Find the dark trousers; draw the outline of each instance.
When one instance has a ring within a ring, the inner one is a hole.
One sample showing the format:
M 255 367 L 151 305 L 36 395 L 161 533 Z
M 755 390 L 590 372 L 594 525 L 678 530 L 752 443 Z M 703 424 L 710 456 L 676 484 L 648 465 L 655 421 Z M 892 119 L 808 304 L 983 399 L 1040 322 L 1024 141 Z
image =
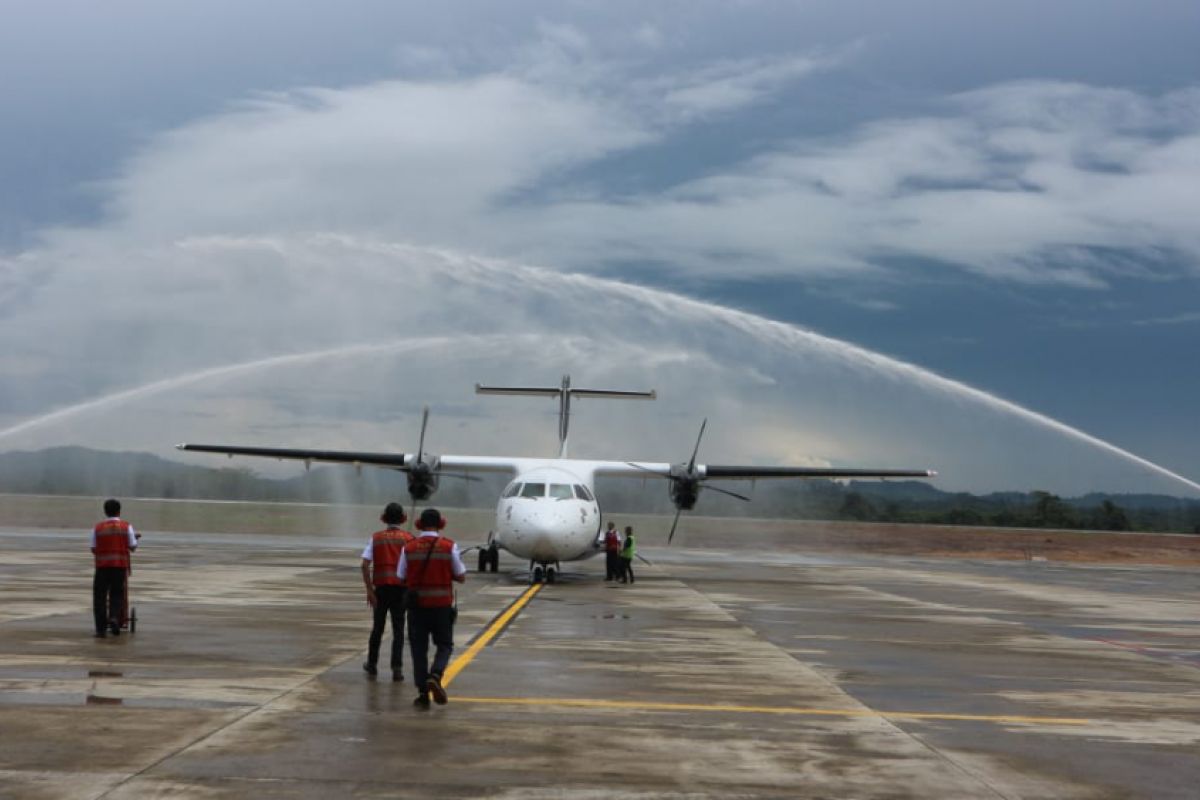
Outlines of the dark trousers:
M 409 638 L 413 665 L 414 681 L 419 691 L 424 693 L 426 682 L 430 674 L 442 677 L 449 662 L 453 647 L 453 608 L 449 607 L 411 609 L 408 613 Z M 436 649 L 432 664 L 428 663 L 428 647 L 431 637 Z
M 405 627 L 405 617 L 403 607 L 403 601 L 405 590 L 404 586 L 383 585 L 375 587 L 376 604 L 373 610 L 373 626 L 370 634 L 367 661 L 372 667 L 377 664 L 383 635 L 389 614 L 392 622 L 392 640 L 390 666 L 393 671 L 402 671 L 402 657 Z
M 124 607 L 127 569 L 122 567 L 95 568 L 93 584 L 93 606 L 95 629 L 97 633 L 104 633 L 107 627 L 119 626 L 124 616 Z
M 626 582 L 627 579 L 629 583 L 634 583 L 634 575 L 632 567 L 633 558 L 619 557 L 620 565 L 619 581 Z
M 613 551 L 606 551 L 606 576 L 605 580 L 613 580 L 619 578 L 621 575 L 620 557 L 618 553 Z

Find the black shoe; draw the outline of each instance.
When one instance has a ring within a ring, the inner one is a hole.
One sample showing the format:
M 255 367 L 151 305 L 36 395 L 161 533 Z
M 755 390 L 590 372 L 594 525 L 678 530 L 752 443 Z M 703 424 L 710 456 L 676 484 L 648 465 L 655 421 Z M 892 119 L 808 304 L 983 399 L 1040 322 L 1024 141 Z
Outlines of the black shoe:
M 439 705 L 445 705 L 448 700 L 447 694 L 441 683 L 440 676 L 430 676 L 426 683 L 427 692 L 432 695 L 433 701 Z
M 422 693 L 414 700 L 413 705 L 417 710 L 428 710 L 431 708 L 429 695 Z
M 369 676 L 374 677 L 377 675 L 378 671 L 376 665 L 372 664 L 369 662 L 365 662 L 362 664 L 362 668 Z
M 119 625 L 113 624 L 110 629 L 111 634 L 115 637 L 120 635 L 121 629 Z
M 403 682 L 404 678 L 402 670 L 392 670 L 392 682 Z

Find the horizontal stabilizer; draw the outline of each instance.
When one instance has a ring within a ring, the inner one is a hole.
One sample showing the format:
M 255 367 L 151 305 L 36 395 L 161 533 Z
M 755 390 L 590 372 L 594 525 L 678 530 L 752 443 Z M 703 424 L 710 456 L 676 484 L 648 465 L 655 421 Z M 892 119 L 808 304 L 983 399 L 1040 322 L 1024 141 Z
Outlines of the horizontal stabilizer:
M 491 394 L 504 395 L 560 397 L 561 389 L 557 387 L 498 387 L 484 386 L 477 383 L 475 387 L 476 394 Z
M 523 396 L 542 396 L 558 398 L 563 394 L 563 387 L 499 387 L 476 384 L 475 390 L 477 394 L 485 394 Z M 656 399 L 656 392 L 652 390 L 647 392 L 634 391 L 583 389 L 573 387 L 568 389 L 570 395 L 574 397 L 582 397 L 628 399 L 643 399 L 652 400 Z

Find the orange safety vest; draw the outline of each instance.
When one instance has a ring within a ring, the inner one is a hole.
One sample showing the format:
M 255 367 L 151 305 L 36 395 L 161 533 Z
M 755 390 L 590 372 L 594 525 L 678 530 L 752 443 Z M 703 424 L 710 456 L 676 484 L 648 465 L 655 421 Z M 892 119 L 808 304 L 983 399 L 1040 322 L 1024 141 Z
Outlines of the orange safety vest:
M 94 529 L 96 541 L 95 552 L 95 568 L 123 568 L 128 569 L 130 565 L 129 531 L 130 527 L 129 523 L 119 519 L 107 519 L 97 524 Z
M 397 528 L 390 528 L 372 533 L 372 548 L 373 582 L 375 586 L 397 586 L 402 585 L 397 572 L 401 553 L 405 546 L 415 538 L 411 533 Z
M 448 607 L 454 605 L 452 552 L 455 542 L 440 535 L 437 538 L 417 537 L 405 546 L 406 571 L 405 582 L 409 593 L 416 592 L 418 606 L 422 608 Z

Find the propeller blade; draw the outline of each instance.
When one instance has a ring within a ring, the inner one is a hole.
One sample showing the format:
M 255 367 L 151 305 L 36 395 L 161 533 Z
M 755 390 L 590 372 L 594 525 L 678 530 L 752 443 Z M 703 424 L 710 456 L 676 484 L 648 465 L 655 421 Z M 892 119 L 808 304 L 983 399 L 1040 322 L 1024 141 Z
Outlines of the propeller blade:
M 646 467 L 642 465 L 631 462 L 624 462 L 629 466 L 653 474 L 660 475 L 661 473 Z M 665 475 L 662 477 L 670 477 Z
M 750 503 L 751 498 L 719 487 L 708 485 L 703 486 L 707 490 L 718 492 Z
M 702 423 L 691 458 L 688 465 L 688 470 L 689 474 L 695 471 L 694 470 L 699 448 L 707 423 L 707 417 L 702 422 Z
M 680 517 L 682 509 L 677 508 L 669 534 L 668 539 L 668 545 L 670 545 L 676 530 Z
M 419 442 L 417 452 L 417 463 L 422 463 L 424 451 L 423 449 L 423 445 L 429 414 L 429 408 L 427 405 L 423 407 L 423 415 L 421 428 L 419 438 Z

